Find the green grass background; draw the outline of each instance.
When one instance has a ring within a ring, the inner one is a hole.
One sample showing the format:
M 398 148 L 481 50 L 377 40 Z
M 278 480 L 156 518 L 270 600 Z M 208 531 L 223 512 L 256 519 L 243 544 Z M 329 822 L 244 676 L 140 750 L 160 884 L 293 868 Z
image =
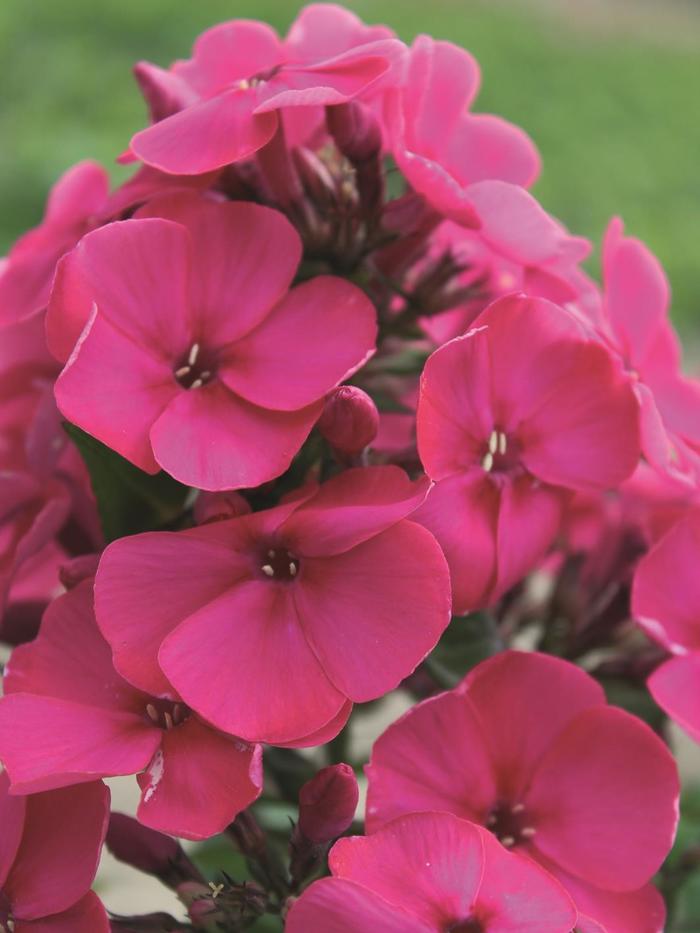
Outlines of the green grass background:
M 618 30 L 586 24 L 587 0 L 513 4 L 503 0 L 361 0 L 346 4 L 368 21 L 390 23 L 407 41 L 420 31 L 460 43 L 475 53 L 483 68 L 483 87 L 477 108 L 499 113 L 526 127 L 540 147 L 546 167 L 535 194 L 574 231 L 599 240 L 610 214 L 621 213 L 629 230 L 649 243 L 667 268 L 674 290 L 674 318 L 685 332 L 700 330 L 700 264 L 697 260 L 700 216 L 700 10 L 681 21 L 690 27 L 668 28 L 669 0 L 657 0 L 658 31 L 636 29 L 634 17 Z M 257 17 L 285 30 L 300 4 L 279 0 L 0 0 L 0 57 L 3 75 L 0 102 L 0 253 L 21 231 L 39 221 L 47 188 L 66 167 L 86 156 L 109 164 L 146 117 L 129 69 L 141 57 L 166 66 L 174 57 L 186 57 L 195 34 L 215 22 L 234 17 Z M 577 7 L 575 23 L 566 15 Z M 123 170 L 114 170 L 114 178 L 124 178 Z

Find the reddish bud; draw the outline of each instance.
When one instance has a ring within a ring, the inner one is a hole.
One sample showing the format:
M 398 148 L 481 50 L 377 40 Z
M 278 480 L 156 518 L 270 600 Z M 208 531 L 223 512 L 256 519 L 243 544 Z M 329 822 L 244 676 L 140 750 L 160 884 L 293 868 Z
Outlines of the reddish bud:
M 196 524 L 200 525 L 210 522 L 237 517 L 249 513 L 251 509 L 249 504 L 243 496 L 233 491 L 213 492 L 203 492 L 199 493 L 194 505 L 193 513 Z
M 84 580 L 95 575 L 100 558 L 100 554 L 84 554 L 71 559 L 62 564 L 59 569 L 59 577 L 60 581 L 67 590 L 72 589 Z
M 106 840 L 107 849 L 119 860 L 139 870 L 157 877 L 169 887 L 175 888 L 183 882 L 197 881 L 203 882 L 203 877 L 176 840 L 171 837 L 144 826 L 131 817 L 120 813 L 112 813 L 110 819 Z
M 329 393 L 326 398 L 324 409 L 317 424 L 318 429 L 334 450 L 346 455 L 354 455 L 361 451 L 373 441 L 377 434 L 379 423 L 378 411 L 372 399 L 362 390 L 354 386 L 340 386 Z
M 326 112 L 327 126 L 340 152 L 353 164 L 361 163 L 379 156 L 382 146 L 382 135 L 378 120 L 370 109 L 355 101 L 327 107 Z
M 316 844 L 328 843 L 341 835 L 351 825 L 356 809 L 359 796 L 359 789 L 353 769 L 347 764 L 342 763 L 322 769 L 302 787 L 299 794 L 299 829 L 304 836 Z

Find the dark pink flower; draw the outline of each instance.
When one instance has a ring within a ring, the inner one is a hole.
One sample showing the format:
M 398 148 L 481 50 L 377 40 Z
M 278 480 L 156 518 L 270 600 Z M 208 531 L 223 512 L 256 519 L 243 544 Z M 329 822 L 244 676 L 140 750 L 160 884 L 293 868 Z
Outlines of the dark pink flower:
M 412 813 L 392 822 L 371 836 L 340 839 L 331 850 L 329 861 L 332 877 L 315 882 L 291 908 L 285 928 L 288 933 L 307 933 L 312 930 L 341 933 L 453 933 L 569 933 L 576 922 L 576 910 L 563 888 L 534 863 L 510 854 L 480 827 L 445 812 Z
M 658 704 L 696 740 L 700 742 L 700 576 L 697 571 L 700 554 L 700 511 L 695 509 L 671 529 L 640 562 L 635 576 L 632 595 L 632 614 L 650 635 L 670 651 L 673 657 L 657 668 L 648 680 L 648 687 Z
M 142 796 L 138 812 L 139 821 L 155 829 L 188 838 L 204 838 L 221 831 L 259 795 L 262 786 L 261 749 L 215 731 L 176 698 L 167 700 L 135 689 L 114 671 L 109 647 L 97 629 L 92 608 L 92 580 L 87 580 L 49 606 L 37 640 L 14 651 L 5 674 L 5 696 L 0 702 L 0 756 L 6 767 L 14 794 L 42 791 L 108 776 L 137 773 Z
M 626 379 L 606 349 L 586 337 L 571 314 L 548 301 L 515 295 L 495 301 L 476 321 L 472 331 L 447 343 L 430 357 L 423 372 L 417 418 L 418 448 L 423 466 L 436 484 L 416 518 L 435 534 L 450 564 L 455 610 L 466 611 L 495 599 L 532 569 L 551 544 L 557 532 L 569 490 L 600 490 L 620 484 L 633 470 L 639 460 L 638 405 Z
M 16 933 L 109 933 L 109 924 L 105 910 L 96 895 L 89 890 L 95 876 L 109 816 L 109 790 L 100 782 L 92 782 L 76 787 L 68 787 L 24 797 L 10 795 L 7 774 L 0 774 L 0 930 Z
M 284 472 L 322 410 L 325 393 L 361 365 L 374 350 L 376 327 L 374 308 L 359 288 L 340 278 L 319 276 L 289 290 L 301 257 L 301 239 L 283 214 L 251 203 L 223 203 L 186 195 L 156 202 L 159 216 L 110 224 L 85 237 L 77 247 L 60 303 L 52 304 L 48 325 L 52 348 L 63 358 L 78 341 L 56 385 L 56 398 L 63 415 L 149 473 L 162 468 L 186 484 L 209 490 L 256 486 Z
M 504 845 L 541 863 L 566 886 L 582 912 L 601 923 L 611 933 L 658 933 L 663 916 L 663 902 L 647 883 L 670 850 L 676 828 L 679 785 L 675 762 L 666 747 L 647 725 L 621 710 L 607 705 L 601 686 L 573 664 L 549 656 L 509 651 L 479 665 L 456 690 L 422 702 L 391 727 L 376 741 L 368 771 L 367 827 L 371 832 L 406 812 L 429 809 L 445 810 L 488 827 Z M 646 917 L 639 925 L 618 923 L 615 917 L 640 917 Z
M 359 453 L 375 439 L 379 424 L 379 415 L 375 404 L 369 395 L 355 386 L 345 385 L 333 390 L 326 398 L 323 411 L 317 425 L 319 431 L 335 451 L 342 455 L 350 457 Z
M 479 90 L 480 74 L 478 65 L 469 53 L 449 42 L 435 40 L 421 34 L 411 48 L 405 77 L 400 87 L 391 88 L 386 94 L 386 114 L 391 150 L 401 171 L 415 190 L 426 197 L 441 214 L 469 226 L 475 223 L 474 207 L 469 198 L 467 186 L 489 178 L 526 186 L 533 183 L 540 171 L 540 159 L 534 144 L 523 130 L 494 115 L 469 113 L 469 109 Z
M 299 497 L 268 510 L 182 532 L 144 534 L 114 542 L 105 550 L 96 579 L 96 607 L 99 626 L 111 645 L 118 670 L 134 684 L 159 696 L 169 695 L 171 683 L 188 705 L 221 729 L 251 741 L 287 743 L 316 732 L 304 744 L 329 740 L 344 724 L 351 702 L 365 702 L 394 689 L 434 646 L 450 617 L 448 573 L 442 553 L 431 534 L 407 519 L 426 495 L 428 480 L 414 484 L 396 467 L 378 467 L 345 471 L 304 499 Z
M 337 838 L 351 825 L 358 804 L 359 790 L 354 771 L 349 764 L 340 763 L 322 769 L 310 780 L 304 784 L 299 793 L 299 829 L 306 838 L 317 844 L 327 843 Z
M 107 199 L 109 183 L 106 171 L 95 162 L 85 161 L 74 166 L 63 175 L 52 189 L 48 199 L 45 215 L 41 224 L 21 237 L 10 251 L 6 264 L 0 268 L 0 326 L 18 322 L 44 309 L 47 304 L 56 264 L 63 254 L 70 250 L 87 231 L 96 225 L 96 216 L 103 208 Z
M 280 123 L 280 111 L 296 110 L 308 131 L 318 123 L 320 107 L 344 103 L 371 91 L 402 59 L 406 50 L 385 27 L 366 27 L 355 15 L 332 4 L 315 4 L 302 11 L 285 40 L 281 40 L 272 28 L 260 22 L 245 20 L 228 21 L 205 31 L 196 41 L 191 59 L 176 62 L 166 71 L 148 63 L 139 63 L 135 72 L 151 110 L 154 124 L 136 134 L 131 141 L 131 154 L 150 165 L 174 174 L 198 174 L 251 157 L 274 137 Z

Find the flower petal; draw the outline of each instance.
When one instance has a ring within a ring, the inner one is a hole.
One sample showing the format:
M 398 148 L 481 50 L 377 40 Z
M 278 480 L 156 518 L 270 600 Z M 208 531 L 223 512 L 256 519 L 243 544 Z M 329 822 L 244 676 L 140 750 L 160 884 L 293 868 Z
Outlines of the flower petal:
M 46 917 L 25 922 L 21 919 L 17 919 L 15 925 L 15 933 L 110 933 L 110 924 L 104 907 L 95 892 L 89 891 L 84 896 L 66 911 Z
M 656 669 L 647 682 L 647 687 L 659 706 L 697 742 L 700 742 L 700 654 L 693 654 L 688 656 L 672 658 Z

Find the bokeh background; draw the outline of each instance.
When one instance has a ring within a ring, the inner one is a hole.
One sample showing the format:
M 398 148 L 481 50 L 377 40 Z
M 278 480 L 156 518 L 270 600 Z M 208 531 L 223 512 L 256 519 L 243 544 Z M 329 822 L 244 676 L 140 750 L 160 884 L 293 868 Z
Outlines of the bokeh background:
M 696 0 L 350 0 L 345 4 L 369 22 L 389 22 L 406 41 L 421 31 L 459 43 L 475 53 L 483 68 L 483 85 L 477 108 L 509 117 L 529 131 L 542 151 L 545 169 L 535 191 L 546 207 L 576 232 L 598 241 L 611 213 L 623 215 L 629 232 L 643 238 L 661 258 L 673 284 L 675 320 L 691 343 L 700 338 L 700 264 L 697 260 L 700 229 L 700 3 Z M 71 164 L 89 156 L 111 165 L 134 131 L 143 126 L 146 112 L 129 70 L 142 57 L 165 66 L 175 57 L 186 57 L 196 34 L 216 21 L 236 17 L 260 17 L 284 31 L 301 4 L 285 0 L 0 0 L 0 57 L 3 83 L 0 99 L 0 254 L 4 253 L 17 235 L 40 219 L 46 192 L 57 176 Z M 114 167 L 114 179 L 124 178 L 125 170 Z

